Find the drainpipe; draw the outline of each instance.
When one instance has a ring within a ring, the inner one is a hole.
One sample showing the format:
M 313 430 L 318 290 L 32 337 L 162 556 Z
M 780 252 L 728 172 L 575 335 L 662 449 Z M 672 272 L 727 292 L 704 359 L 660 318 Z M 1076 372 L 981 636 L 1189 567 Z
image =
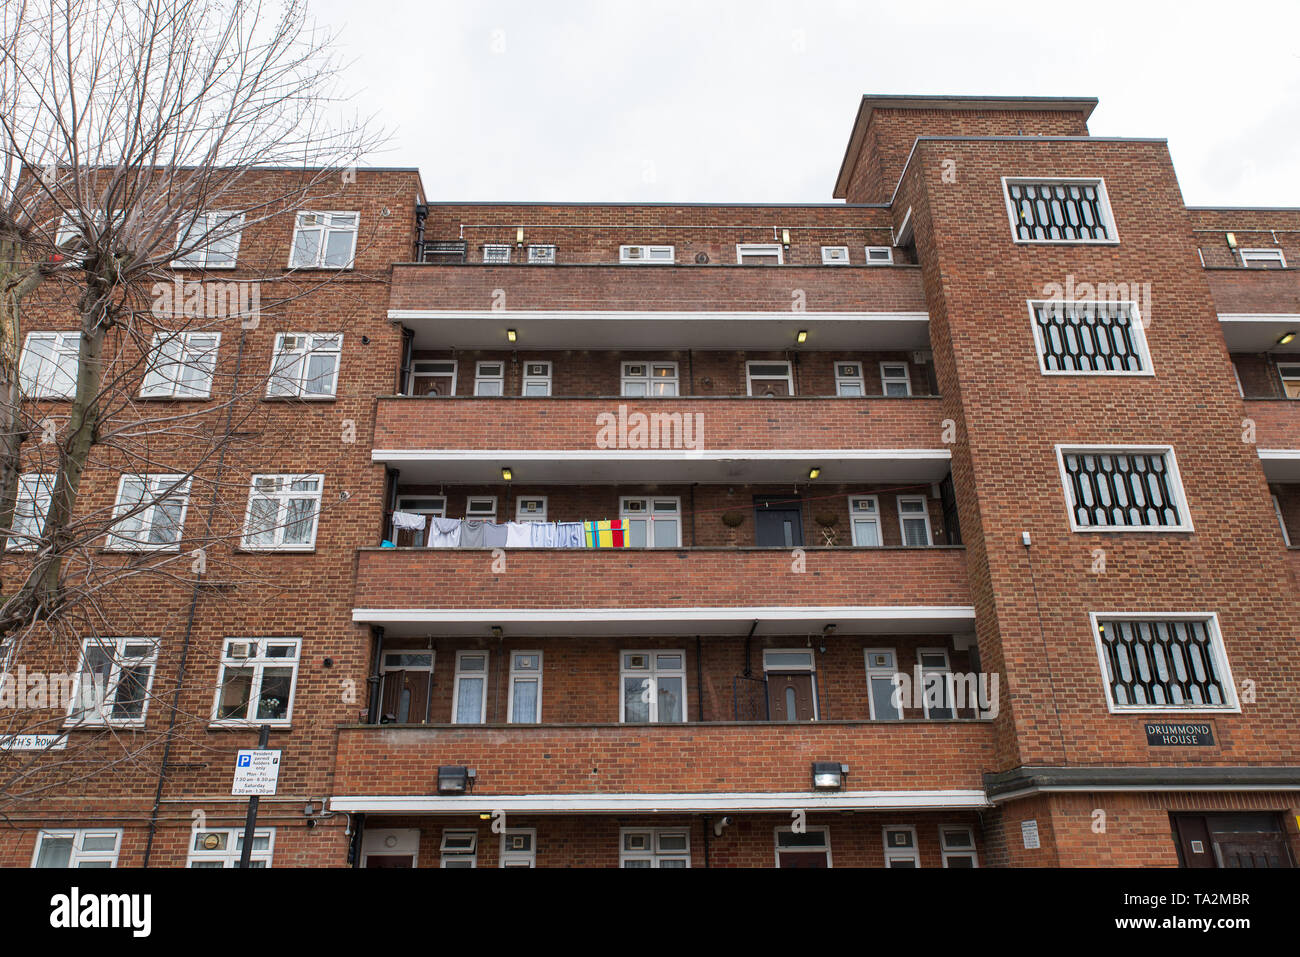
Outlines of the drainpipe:
M 412 376 L 414 329 L 402 326 L 402 363 L 399 371 L 398 394 L 405 395 L 411 395 L 413 387 Z
M 744 677 L 748 678 L 752 677 L 752 638 L 757 627 L 758 620 L 754 620 L 750 630 L 745 639 L 744 651 L 745 663 L 743 674 Z
M 369 687 L 367 719 L 369 724 L 376 725 L 381 724 L 381 703 L 380 696 L 382 677 L 382 665 L 385 630 L 383 626 L 372 626 L 371 631 L 374 640 L 375 648 L 372 673 L 368 679 Z
M 702 639 L 700 635 L 696 635 L 696 651 L 697 675 L 698 721 L 702 722 L 705 720 L 704 697 L 704 689 L 702 671 Z
M 353 831 L 348 851 L 347 862 L 349 866 L 355 869 L 361 867 L 361 853 L 362 839 L 365 823 L 365 813 L 356 813 L 351 819 Z
M 705 815 L 703 819 L 704 855 L 704 865 L 705 869 L 711 868 L 710 853 L 710 842 L 711 820 L 710 816 Z
M 416 205 L 415 211 L 417 235 L 416 244 L 416 262 L 424 262 L 425 230 L 425 224 L 428 213 L 428 205 L 421 203 Z

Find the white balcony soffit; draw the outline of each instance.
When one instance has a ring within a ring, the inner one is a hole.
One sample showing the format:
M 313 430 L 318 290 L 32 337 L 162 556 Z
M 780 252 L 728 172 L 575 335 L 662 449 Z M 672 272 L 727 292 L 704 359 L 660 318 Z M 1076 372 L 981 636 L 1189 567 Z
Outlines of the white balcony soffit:
M 856 312 L 770 311 L 728 312 L 533 310 L 389 310 L 388 318 L 413 330 L 415 350 L 488 350 L 514 348 L 530 350 L 727 350 L 774 351 L 794 348 L 797 332 L 808 331 L 804 350 L 861 351 L 865 349 L 885 351 L 927 350 L 931 347 L 927 312 Z M 507 343 L 507 329 L 517 330 L 518 343 Z
M 1258 454 L 1267 480 L 1272 483 L 1293 484 L 1300 483 L 1300 450 L 1292 449 L 1259 449 Z
M 1300 314 L 1281 313 L 1237 314 L 1220 313 L 1219 317 L 1222 333 L 1229 352 L 1234 353 L 1273 353 L 1291 355 L 1300 354 L 1300 335 L 1285 346 L 1278 346 L 1278 340 L 1287 332 L 1300 332 Z

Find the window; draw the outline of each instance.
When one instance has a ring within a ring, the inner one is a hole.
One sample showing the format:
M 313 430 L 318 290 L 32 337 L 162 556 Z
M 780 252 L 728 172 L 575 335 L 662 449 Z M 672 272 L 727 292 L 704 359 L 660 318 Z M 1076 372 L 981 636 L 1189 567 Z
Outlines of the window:
M 1072 529 L 1076 531 L 1119 530 L 1144 531 L 1193 531 L 1190 517 L 1186 512 L 1182 487 L 1173 451 L 1169 446 L 1131 448 L 1102 446 L 1058 447 L 1057 453 Z
M 1277 369 L 1286 397 L 1293 399 L 1300 398 L 1300 363 L 1277 363 Z
M 511 723 L 539 723 L 541 719 L 540 710 L 542 687 L 542 653 L 538 651 L 513 652 L 511 656 L 510 687 L 507 721 Z
M 122 833 L 119 829 L 80 830 L 41 830 L 38 834 L 32 868 L 116 868 Z
M 550 361 L 543 362 L 524 362 L 524 371 L 521 386 L 521 394 L 525 396 L 547 396 L 551 395 L 552 371 L 552 365 Z
M 910 826 L 887 826 L 882 829 L 883 837 L 885 868 L 920 868 L 920 859 L 915 827 Z
M 796 833 L 788 826 L 775 828 L 775 847 L 776 867 L 781 868 L 830 868 L 832 864 L 829 831 L 827 827 L 807 827 L 803 833 Z
M 55 473 L 26 473 L 19 477 L 11 534 L 7 542 L 7 549 L 15 551 L 28 551 L 38 547 L 49 508 L 56 477 Z
M 779 265 L 783 263 L 783 250 L 780 244 L 773 243 L 771 244 L 737 244 L 736 249 L 737 264 Z
M 293 268 L 313 268 L 348 269 L 352 267 L 356 248 L 359 217 L 356 212 L 300 212 L 296 216 L 295 229 L 289 266 Z
M 681 513 L 680 498 L 674 497 L 656 498 L 640 498 L 620 497 L 620 514 L 630 547 L 670 548 L 681 547 Z
M 556 246 L 546 244 L 528 245 L 527 260 L 529 264 L 556 264 Z
M 620 247 L 620 264 L 673 264 L 675 260 L 675 248 L 670 245 L 635 245 Z
M 943 826 L 939 828 L 942 863 L 943 868 L 979 868 L 973 829 L 966 827 Z
M 501 868 L 536 868 L 536 828 L 506 828 L 502 833 L 499 859 Z
M 860 397 L 865 395 L 865 385 L 862 364 L 857 362 L 835 362 L 835 383 L 837 396 L 846 397 Z
M 1118 242 L 1104 180 L 1081 178 L 1028 179 L 1003 177 L 1003 183 L 1008 214 L 1015 243 L 1039 243 L 1112 244 Z
M 676 362 L 622 362 L 621 383 L 622 395 L 626 397 L 645 396 L 678 396 L 678 366 Z
M 881 532 L 878 496 L 849 496 L 849 506 L 853 546 L 861 547 L 877 547 L 883 544 Z
M 457 372 L 457 360 L 438 361 L 420 360 L 412 362 L 411 373 L 411 394 L 419 396 L 431 395 L 455 396 Z
M 921 669 L 922 693 L 924 715 L 927 719 L 946 720 L 954 718 L 955 714 L 952 706 L 954 700 L 950 667 L 947 651 L 941 648 L 921 649 L 917 650 L 917 662 Z
M 497 499 L 493 495 L 483 497 L 468 497 L 466 503 L 466 519 L 482 519 L 495 521 L 497 510 Z
M 620 868 L 690 868 L 690 848 L 689 831 L 685 829 L 625 829 L 620 829 Z
M 125 475 L 121 476 L 114 512 L 114 522 L 105 547 L 116 550 L 179 550 L 188 501 L 191 479 L 183 474 L 164 475 Z
M 548 497 L 544 496 L 536 497 L 521 497 L 517 499 L 517 509 L 516 522 L 545 522 L 547 518 Z
M 75 395 L 79 358 L 80 332 L 56 333 L 34 333 L 27 334 L 20 361 L 20 384 L 23 394 L 29 398 L 71 398 Z
M 320 511 L 323 475 L 258 474 L 253 476 L 241 547 L 248 550 L 311 551 L 314 547 Z
M 1210 710 L 1239 711 L 1235 691 L 1217 619 L 1214 614 L 1132 614 L 1100 615 L 1093 612 L 1091 616 L 1110 712 L 1136 711 L 1141 712 Z
M 829 265 L 846 265 L 850 264 L 849 250 L 847 246 L 821 246 L 821 253 L 822 263 Z
M 1243 267 L 1251 268 L 1278 269 L 1287 268 L 1283 251 L 1279 248 L 1260 248 L 1258 249 L 1241 249 L 1240 253 Z
M 926 497 L 922 496 L 898 496 L 897 503 L 903 545 L 910 547 L 930 546 L 932 542 L 928 504 Z
M 193 221 L 182 224 L 178 232 L 177 248 L 183 252 L 171 265 L 178 268 L 231 269 L 236 268 L 244 218 L 241 213 L 227 211 L 199 213 L 195 215 Z
M 1151 366 L 1142 322 L 1134 302 L 1046 300 L 1029 302 L 1040 369 L 1043 374 L 1151 374 Z
M 477 362 L 476 367 L 476 373 L 474 391 L 475 396 L 499 397 L 504 395 L 504 362 Z
M 249 723 L 287 726 L 291 719 L 293 697 L 300 650 L 300 640 L 287 638 L 226 639 L 223 650 L 221 671 L 212 720 L 213 725 L 241 725 Z
M 904 397 L 911 395 L 910 374 L 908 365 L 904 362 L 881 362 L 880 369 L 882 391 L 885 396 Z
M 440 847 L 441 858 L 440 863 L 441 868 L 476 868 L 477 832 L 469 829 L 444 829 Z
M 793 382 L 790 362 L 773 362 L 751 361 L 746 363 L 747 381 L 747 394 L 751 396 L 786 396 L 793 395 Z
M 893 263 L 892 254 L 892 247 L 884 246 L 867 246 L 865 249 L 865 256 L 867 265 L 889 265 Z
M 1285 544 L 1288 548 L 1291 547 L 1290 537 L 1286 525 L 1278 496 L 1271 495 L 1272 502 Z
M 397 829 L 366 827 L 363 836 L 361 854 L 361 864 L 362 868 L 377 867 L 414 868 L 417 863 L 421 831 L 417 829 Z
M 509 263 L 511 258 L 512 247 L 507 244 L 485 244 L 483 247 L 483 262 L 493 264 L 502 264 Z
M 239 866 L 244 846 L 244 836 L 242 827 L 216 830 L 195 832 L 188 854 L 187 867 L 194 869 L 214 869 L 235 868 Z M 271 867 L 275 829 L 255 829 L 250 856 L 250 868 L 266 868 Z
M 620 674 L 622 690 L 620 713 L 620 721 L 626 723 L 680 723 L 686 721 L 686 681 L 684 651 L 662 652 L 622 652 Z
M 102 725 L 143 727 L 157 654 L 157 642 L 152 639 L 126 638 L 88 638 L 83 644 L 78 670 L 76 693 L 70 701 L 66 725 Z
M 67 212 L 62 214 L 55 238 L 55 245 L 62 246 L 71 240 L 85 241 L 88 245 L 87 235 L 93 238 L 108 225 L 108 219 L 103 209 L 91 210 L 87 223 L 79 213 Z M 115 210 L 112 225 L 115 229 L 123 224 L 123 210 Z M 86 224 L 84 230 L 82 223 Z
M 487 652 L 474 652 L 462 651 L 457 653 L 454 680 L 452 723 L 461 724 L 480 724 L 486 722 L 486 689 L 489 656 Z
M 341 355 L 342 336 L 335 334 L 298 334 L 277 334 L 273 361 L 266 395 L 272 397 L 292 397 L 315 398 L 335 396 Z
M 154 334 L 141 391 L 142 398 L 206 398 L 210 396 L 221 333 L 180 333 L 176 334 Z
M 902 720 L 901 703 L 895 694 L 895 676 L 898 672 L 896 664 L 896 653 L 894 648 L 867 648 L 865 653 L 868 688 L 869 712 L 872 720 Z

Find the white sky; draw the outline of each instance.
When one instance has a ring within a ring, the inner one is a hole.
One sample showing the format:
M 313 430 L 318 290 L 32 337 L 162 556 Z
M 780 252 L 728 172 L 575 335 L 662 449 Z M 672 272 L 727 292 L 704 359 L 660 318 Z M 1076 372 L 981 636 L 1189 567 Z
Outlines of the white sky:
M 418 166 L 430 200 L 741 202 L 828 202 L 861 94 L 1093 95 L 1101 101 L 1089 123 L 1093 135 L 1166 137 L 1189 205 L 1300 206 L 1300 1 L 1156 2 L 926 2 L 922 0 L 748 0 L 603 0 L 493 0 L 308 0 L 315 19 L 338 33 L 354 105 L 390 132 L 390 148 L 370 165 Z

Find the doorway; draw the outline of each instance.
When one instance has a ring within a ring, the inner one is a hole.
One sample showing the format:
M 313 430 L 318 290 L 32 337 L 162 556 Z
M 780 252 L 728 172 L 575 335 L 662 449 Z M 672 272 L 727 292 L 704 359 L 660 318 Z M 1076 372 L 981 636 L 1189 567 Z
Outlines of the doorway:
M 1171 814 L 1174 835 L 1179 854 L 1180 866 L 1192 868 L 1290 868 L 1295 866 L 1284 829 L 1278 815 L 1273 813 L 1237 814 L 1179 814 Z
M 803 546 L 802 513 L 802 501 L 796 498 L 773 496 L 756 496 L 754 500 L 755 512 L 755 545 L 762 547 L 790 548 Z

